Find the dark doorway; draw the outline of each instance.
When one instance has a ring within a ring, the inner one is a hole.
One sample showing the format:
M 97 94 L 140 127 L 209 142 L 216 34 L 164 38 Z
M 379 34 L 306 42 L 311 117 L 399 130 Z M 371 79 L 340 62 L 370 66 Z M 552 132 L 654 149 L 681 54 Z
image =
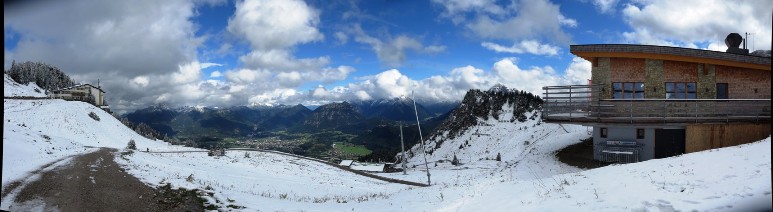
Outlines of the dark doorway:
M 716 99 L 728 99 L 728 84 L 726 83 L 717 83 L 716 86 Z
M 682 154 L 685 152 L 685 129 L 655 129 L 655 158 L 662 158 L 674 156 Z

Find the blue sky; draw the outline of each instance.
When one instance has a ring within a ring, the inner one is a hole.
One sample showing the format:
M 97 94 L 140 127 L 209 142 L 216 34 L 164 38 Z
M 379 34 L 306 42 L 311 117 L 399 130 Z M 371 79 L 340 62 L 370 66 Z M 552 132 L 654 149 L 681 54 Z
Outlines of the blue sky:
M 752 49 L 770 49 L 772 3 L 768 1 L 718 1 L 614 0 L 536 1 L 446 0 L 417 1 L 397 0 L 360 1 L 282 0 L 241 1 L 201 0 L 140 1 L 128 3 L 121 1 L 72 1 L 65 0 L 6 5 L 4 12 L 4 33 L 5 69 L 14 61 L 41 61 L 57 66 L 80 82 L 94 82 L 99 78 L 108 93 L 108 101 L 117 111 L 129 111 L 154 104 L 222 106 L 268 104 L 298 104 L 315 105 L 339 101 L 352 101 L 400 97 L 416 90 L 416 100 L 427 102 L 460 100 L 468 89 L 486 89 L 496 84 L 538 93 L 541 86 L 584 83 L 590 76 L 590 64 L 568 52 L 570 44 L 627 43 L 675 46 L 725 51 L 724 38 L 730 32 L 754 32 Z

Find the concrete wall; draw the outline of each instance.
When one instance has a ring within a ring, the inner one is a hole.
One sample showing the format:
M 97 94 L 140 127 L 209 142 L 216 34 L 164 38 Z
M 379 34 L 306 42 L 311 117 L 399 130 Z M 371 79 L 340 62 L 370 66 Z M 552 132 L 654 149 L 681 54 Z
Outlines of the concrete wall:
M 686 128 L 685 152 L 688 153 L 718 148 L 738 145 L 756 141 L 769 137 L 771 132 L 770 126 L 769 122 L 768 124 L 702 124 L 688 125 Z
M 621 141 L 635 141 L 640 144 L 643 144 L 639 159 L 642 161 L 652 159 L 654 158 L 654 127 L 650 126 L 594 126 L 593 129 L 594 153 L 594 159 L 599 159 L 601 155 L 597 154 L 599 145 L 606 143 L 608 140 Z M 641 128 L 645 129 L 645 135 L 644 139 L 636 139 L 636 129 Z M 604 127 L 608 129 L 608 134 L 607 138 L 600 138 L 600 128 Z

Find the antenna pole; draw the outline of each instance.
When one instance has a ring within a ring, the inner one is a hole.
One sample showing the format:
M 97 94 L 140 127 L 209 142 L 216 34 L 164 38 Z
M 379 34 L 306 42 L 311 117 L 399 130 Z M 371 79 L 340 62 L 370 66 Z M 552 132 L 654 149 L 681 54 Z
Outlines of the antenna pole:
M 743 44 L 744 42 L 744 44 L 743 48 L 746 49 L 747 49 L 748 37 L 749 33 L 747 32 L 745 32 L 745 38 Z
M 403 138 L 402 123 L 401 121 L 400 124 L 400 135 L 401 141 L 402 157 L 401 159 L 403 171 L 403 175 L 407 175 L 407 170 L 406 159 L 407 161 L 405 154 Z
M 431 177 L 431 175 L 429 171 L 426 156 L 426 150 L 424 144 L 424 142 L 421 130 L 420 123 L 417 110 L 415 99 L 415 95 L 413 91 L 412 92 L 412 96 L 414 107 L 415 112 L 416 116 L 417 124 L 420 136 L 421 146 L 422 150 L 421 150 L 424 156 L 425 169 L 426 169 L 428 181 L 427 186 L 431 185 L 430 175 Z

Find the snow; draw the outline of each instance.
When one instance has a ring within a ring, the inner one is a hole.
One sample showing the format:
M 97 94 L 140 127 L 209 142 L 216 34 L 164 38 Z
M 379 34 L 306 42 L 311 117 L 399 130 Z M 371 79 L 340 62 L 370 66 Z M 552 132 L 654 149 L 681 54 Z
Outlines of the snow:
M 9 75 L 4 74 L 4 97 L 18 96 L 39 97 L 46 97 L 44 90 L 39 87 L 33 82 L 31 82 L 26 85 L 22 85 L 18 83 L 11 79 Z
M 555 156 L 556 151 L 590 136 L 588 127 L 540 123 L 539 118 L 522 122 L 501 122 L 491 117 L 452 139 L 441 136 L 427 142 L 427 147 L 440 147 L 427 156 L 432 186 L 418 187 L 386 182 L 348 172 L 324 163 L 275 153 L 240 150 L 228 150 L 225 156 L 209 157 L 205 152 L 159 153 L 136 151 L 132 154 L 116 156 L 116 160 L 131 174 L 151 186 L 170 184 L 176 188 L 201 189 L 208 202 L 224 209 L 231 204 L 245 207 L 245 211 L 301 210 L 306 211 L 631 211 L 669 211 L 676 210 L 747 211 L 768 210 L 773 206 L 771 198 L 771 138 L 748 144 L 623 165 L 615 165 L 589 170 L 568 166 L 558 161 Z M 3 190 L 12 181 L 30 182 L 36 179 L 35 169 L 48 170 L 68 163 L 72 156 L 94 151 L 96 147 L 124 148 L 130 139 L 135 139 L 139 150 L 148 148 L 152 151 L 190 151 L 198 149 L 175 146 L 141 137 L 101 110 L 87 103 L 58 100 L 8 100 L 4 101 L 3 166 Z M 427 182 L 423 155 L 415 154 L 409 161 L 407 173 L 378 173 L 381 176 L 423 183 Z M 15 196 L 13 191 L 1 201 L 0 209 L 6 209 Z M 509 120 L 511 108 L 506 105 L 499 120 Z M 450 162 L 455 154 L 462 164 L 454 167 Z M 6 83 L 4 89 L 29 89 Z M 100 122 L 88 117 L 89 112 L 98 114 Z M 416 153 L 421 153 L 418 145 L 410 149 Z M 499 152 L 503 161 L 493 160 Z
M 347 167 L 351 166 L 354 161 L 352 160 L 342 160 L 339 164 L 340 166 L 344 166 Z
M 354 170 L 369 172 L 383 172 L 385 167 L 385 164 L 367 163 L 366 163 L 355 162 L 351 164 L 350 168 Z

